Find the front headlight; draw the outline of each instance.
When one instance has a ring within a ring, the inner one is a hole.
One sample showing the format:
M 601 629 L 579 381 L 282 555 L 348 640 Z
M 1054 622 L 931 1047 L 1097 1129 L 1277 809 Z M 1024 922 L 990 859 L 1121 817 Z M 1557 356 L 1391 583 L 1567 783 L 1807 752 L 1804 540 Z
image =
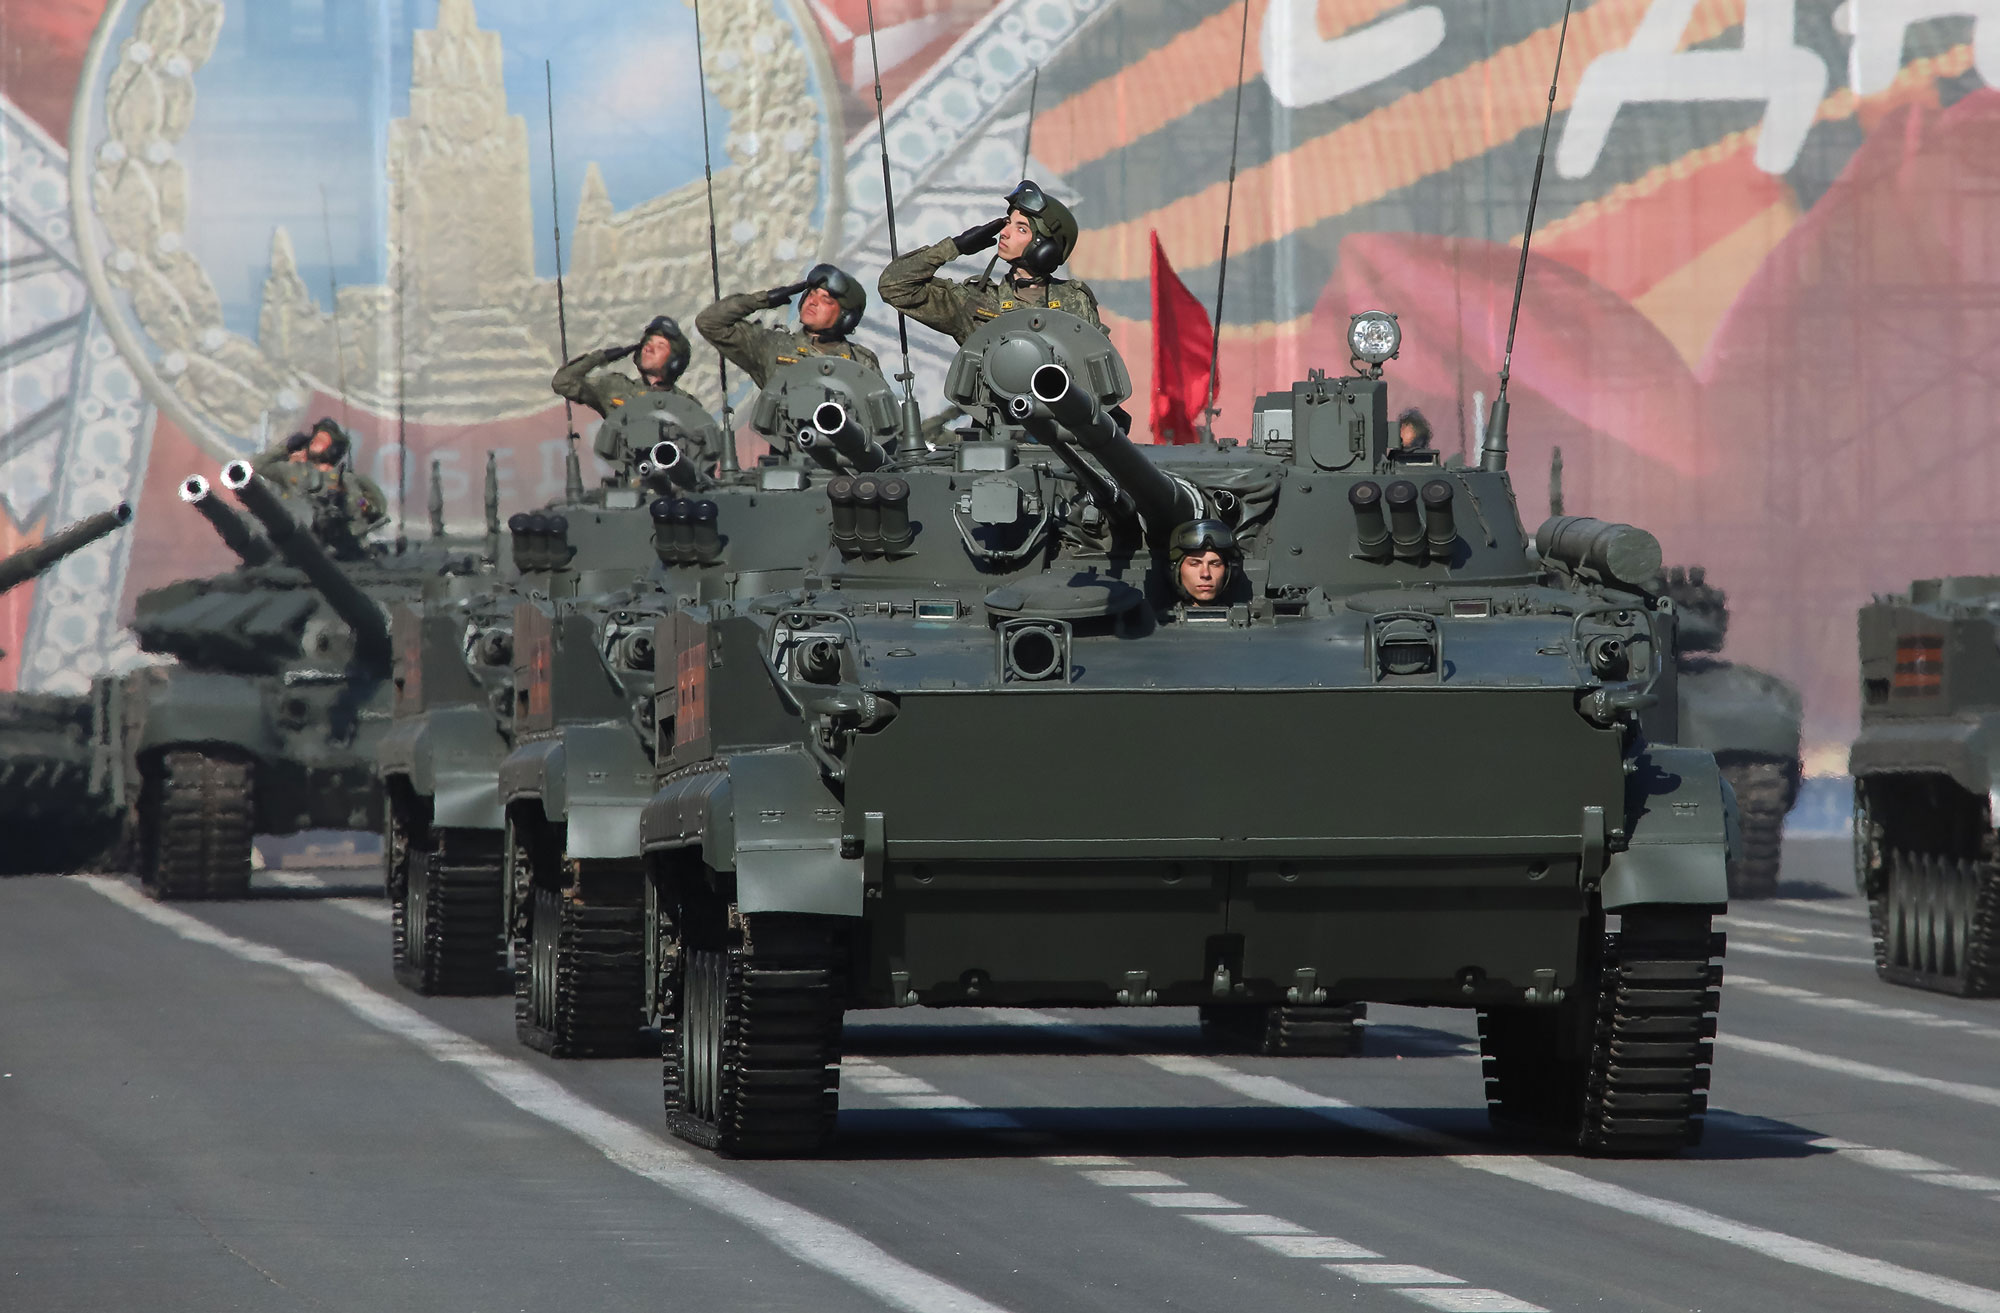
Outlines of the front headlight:
M 1379 311 L 1367 311 L 1352 316 L 1348 336 L 1351 354 L 1354 358 L 1371 365 L 1378 365 L 1397 356 L 1400 345 L 1400 329 L 1394 315 Z

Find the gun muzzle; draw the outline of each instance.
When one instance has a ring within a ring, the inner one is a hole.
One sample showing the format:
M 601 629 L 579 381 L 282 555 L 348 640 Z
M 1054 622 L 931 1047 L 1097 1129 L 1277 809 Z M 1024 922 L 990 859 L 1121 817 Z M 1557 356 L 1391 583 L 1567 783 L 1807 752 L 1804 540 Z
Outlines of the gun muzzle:
M 879 469 L 888 459 L 886 451 L 866 435 L 843 404 L 829 400 L 818 405 L 812 413 L 810 425 L 800 432 L 801 444 L 813 449 L 823 445 L 830 448 L 856 470 L 865 473 Z
M 1204 508 L 1194 494 L 1154 465 L 1130 440 L 1112 416 L 1091 394 L 1075 387 L 1068 369 L 1052 363 L 1038 366 L 1030 376 L 1030 417 L 1038 405 L 1102 466 L 1123 492 L 1129 495 L 1150 532 L 1164 535 L 1177 525 L 1203 516 Z M 1021 396 L 1009 399 L 1009 413 L 1018 412 Z
M 663 481 L 670 485 L 692 490 L 702 486 L 707 482 L 675 441 L 662 439 L 649 450 L 647 461 L 652 468 L 648 473 L 642 463 L 642 476 L 654 482 Z
M 248 566 L 257 566 L 268 562 L 272 554 L 271 546 L 252 532 L 246 523 L 213 495 L 213 490 L 207 479 L 198 473 L 185 478 L 179 489 L 179 499 L 195 508 L 211 525 L 228 548 Z
M 130 522 L 133 513 L 129 503 L 121 502 L 111 509 L 97 513 L 56 532 L 35 545 L 0 559 L 0 594 L 45 571 L 67 556 L 88 546 L 117 528 Z

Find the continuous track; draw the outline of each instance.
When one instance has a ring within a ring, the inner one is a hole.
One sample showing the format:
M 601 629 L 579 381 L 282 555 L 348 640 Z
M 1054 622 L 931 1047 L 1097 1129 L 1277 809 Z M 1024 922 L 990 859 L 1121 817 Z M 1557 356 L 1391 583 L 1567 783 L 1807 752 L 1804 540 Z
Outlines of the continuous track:
M 1311 1006 L 1297 1005 L 1207 1005 L 1200 1009 L 1202 1032 L 1209 1045 L 1228 1051 L 1256 1053 L 1265 1056 L 1310 1057 L 1342 1057 L 1360 1054 L 1365 1029 L 1357 1023 L 1367 1014 L 1365 1003 Z
M 250 884 L 254 814 L 254 766 L 246 758 L 182 748 L 164 753 L 145 771 L 140 798 L 141 879 L 150 894 L 161 901 L 244 897 Z
M 420 995 L 504 995 L 510 988 L 500 836 L 497 832 L 441 827 L 410 837 L 405 875 L 400 895 L 391 879 L 393 960 L 397 981 Z
M 1729 894 L 1732 899 L 1763 899 L 1775 896 L 1780 875 L 1784 821 L 1797 795 L 1797 766 L 1796 762 L 1761 759 L 1742 759 L 1719 762 L 1719 768 L 1736 796 L 1741 835 L 1741 851 L 1728 868 Z
M 1885 981 L 1965 997 L 1990 997 L 2000 993 L 2000 868 L 1982 858 L 1899 850 L 1889 852 L 1885 881 L 1868 899 L 1877 973 Z
M 557 1058 L 603 1058 L 632 1056 L 643 1052 L 642 1001 L 644 978 L 644 909 L 635 905 L 593 905 L 571 894 L 538 884 L 529 893 L 525 932 L 516 928 L 513 966 L 517 1037 L 528 1046 Z

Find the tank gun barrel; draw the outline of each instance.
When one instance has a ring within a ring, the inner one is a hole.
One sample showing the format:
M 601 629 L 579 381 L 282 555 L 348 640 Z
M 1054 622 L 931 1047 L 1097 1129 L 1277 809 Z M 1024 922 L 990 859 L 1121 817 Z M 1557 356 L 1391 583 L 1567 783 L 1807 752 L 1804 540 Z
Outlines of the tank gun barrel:
M 271 546 L 253 533 L 247 524 L 216 497 L 208 479 L 195 473 L 184 480 L 179 489 L 179 499 L 195 508 L 211 525 L 228 548 L 248 566 L 259 566 L 271 559 Z
M 641 476 L 653 482 L 664 481 L 674 486 L 690 490 L 699 490 L 711 482 L 686 456 L 681 446 L 674 441 L 663 439 L 652 446 L 640 469 Z
M 878 469 L 889 460 L 885 449 L 867 436 L 845 405 L 829 399 L 815 407 L 809 423 L 800 429 L 799 444 L 817 456 L 822 449 L 831 449 L 845 459 L 858 471 L 865 473 Z
M 1578 516 L 1554 516 L 1545 521 L 1534 535 L 1535 548 L 1542 557 L 1578 572 L 1596 577 L 1600 582 L 1646 591 L 1661 572 L 1663 556 L 1659 541 L 1650 533 L 1634 526 Z
M 113 508 L 85 518 L 51 535 L 38 544 L 0 559 L 0 594 L 44 572 L 65 557 L 93 543 L 131 520 L 132 511 L 128 503 L 121 502 Z
M 1052 363 L 1039 366 L 1029 379 L 1032 398 L 1128 494 L 1151 532 L 1165 534 L 1181 523 L 1200 518 L 1205 511 L 1191 491 L 1149 462 L 1094 396 L 1074 386 L 1068 369 Z
M 382 610 L 361 591 L 279 501 L 276 495 L 245 461 L 234 461 L 223 468 L 221 481 L 263 526 L 270 540 L 286 562 L 303 573 L 355 635 L 355 662 L 386 677 L 391 669 L 391 647 L 389 631 Z

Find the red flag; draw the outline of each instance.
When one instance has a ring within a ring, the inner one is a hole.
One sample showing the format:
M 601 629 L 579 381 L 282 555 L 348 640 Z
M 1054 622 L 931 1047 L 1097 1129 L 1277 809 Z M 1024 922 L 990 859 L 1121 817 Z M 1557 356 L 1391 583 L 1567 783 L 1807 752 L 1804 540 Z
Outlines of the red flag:
M 1204 305 L 1186 288 L 1169 263 L 1155 231 L 1151 235 L 1151 295 L 1153 335 L 1151 421 L 1155 442 L 1175 444 L 1196 442 L 1210 395 L 1210 370 L 1213 341 L 1211 323 Z

